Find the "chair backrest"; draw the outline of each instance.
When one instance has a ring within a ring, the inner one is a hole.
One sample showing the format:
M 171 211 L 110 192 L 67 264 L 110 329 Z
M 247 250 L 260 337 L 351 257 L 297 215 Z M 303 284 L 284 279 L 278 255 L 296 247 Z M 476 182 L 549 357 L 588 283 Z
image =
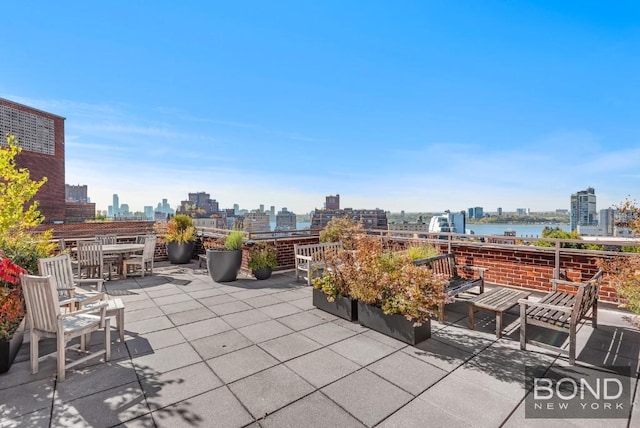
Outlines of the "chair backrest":
M 155 258 L 154 257 L 156 242 L 156 237 L 154 236 L 147 236 L 145 239 L 143 253 L 142 257 L 143 261 L 151 261 Z
M 587 312 L 594 304 L 598 297 L 599 289 L 601 285 L 604 272 L 601 268 L 595 275 L 580 286 L 576 298 L 576 303 L 574 309 L 574 319 L 578 320 L 584 317 Z
M 60 307 L 56 287 L 51 276 L 40 276 L 28 275 L 22 274 L 20 277 L 27 308 L 27 312 L 31 326 L 35 330 L 53 333 L 57 332 L 58 318 L 60 311 Z
M 60 290 L 62 289 L 73 290 L 75 286 L 72 263 L 69 254 L 65 254 L 47 258 L 40 258 L 38 261 L 38 265 L 39 275 L 44 276 L 50 275 L 52 278 L 57 289 Z
M 90 267 L 102 267 L 103 261 L 102 244 L 97 241 L 79 241 L 77 247 L 77 259 L 79 268 Z
M 440 275 L 447 279 L 458 278 L 456 266 L 455 257 L 454 253 L 448 253 L 435 256 L 430 258 L 417 260 L 413 262 L 416 265 L 425 265 L 432 269 L 433 273 Z
M 94 239 L 104 245 L 111 244 L 115 244 L 117 243 L 117 239 L 116 235 L 110 234 L 106 234 L 108 235 L 96 235 Z

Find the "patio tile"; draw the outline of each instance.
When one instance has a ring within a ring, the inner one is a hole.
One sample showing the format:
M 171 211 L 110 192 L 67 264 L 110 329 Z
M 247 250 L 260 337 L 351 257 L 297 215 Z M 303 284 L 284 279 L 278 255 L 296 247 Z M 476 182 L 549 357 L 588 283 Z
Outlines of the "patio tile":
M 312 298 L 310 294 L 308 297 L 304 297 L 304 298 L 291 301 L 289 301 L 289 303 L 303 310 L 310 310 L 316 308 L 313 304 Z
M 232 329 L 232 327 L 219 317 L 217 318 L 213 318 L 184 325 L 178 327 L 179 331 L 184 335 L 186 339 L 190 341 L 199 338 L 217 334 Z
M 261 426 L 265 428 L 296 427 L 315 428 L 335 427 L 346 428 L 364 428 L 365 426 L 320 392 L 316 392 L 286 407 L 266 416 L 266 418 L 260 421 Z
M 357 335 L 336 343 L 329 346 L 330 349 L 363 366 L 367 365 L 394 352 L 394 348 L 370 338 L 362 335 Z
M 326 348 L 323 348 L 318 350 L 291 360 L 284 364 L 317 388 L 320 388 L 352 373 L 361 368 L 359 365 L 348 359 Z
M 254 343 L 258 343 L 291 333 L 294 331 L 275 320 L 271 320 L 266 322 L 252 325 L 245 327 L 239 328 L 238 331 Z
M 373 426 L 410 401 L 413 397 L 396 386 L 365 369 L 362 369 L 335 382 L 325 387 L 321 391 L 367 426 Z
M 432 332 L 432 338 L 471 353 L 476 354 L 482 351 L 496 341 L 495 330 L 491 333 L 484 333 L 466 328 L 451 326 L 447 326 L 446 328 Z
M 302 330 L 322 324 L 328 322 L 315 315 L 308 312 L 299 312 L 301 313 L 294 314 L 279 318 L 278 321 L 292 329 L 296 331 Z
M 153 410 L 157 410 L 214 389 L 222 385 L 221 381 L 211 370 L 207 365 L 203 362 L 153 376 L 146 376 L 141 379 L 141 384 L 145 394 L 149 407 Z
M 256 346 L 252 346 L 229 353 L 214 358 L 206 361 L 217 376 L 227 384 L 278 364 L 278 361 L 263 350 Z
M 244 302 L 256 308 L 281 303 L 281 301 L 270 295 L 264 295 L 260 295 L 262 296 L 245 299 L 244 298 Z
M 147 289 L 145 290 L 151 298 L 156 299 L 161 297 L 174 295 L 178 294 L 182 294 L 185 292 L 179 288 L 175 286 L 171 285 L 172 286 L 161 287 L 163 288 Z
M 253 345 L 251 341 L 235 330 L 231 330 L 219 334 L 198 339 L 191 341 L 190 343 L 199 354 L 204 361 L 222 355 Z
M 185 342 L 184 338 L 177 328 L 172 328 L 141 335 L 137 335 L 125 342 L 131 357 L 152 353 L 162 348 Z
M 242 427 L 255 420 L 226 387 L 222 386 L 218 388 L 154 412 L 153 416 L 157 427 L 178 428 L 202 427 L 231 428 Z
M 230 389 L 255 418 L 260 418 L 277 410 L 295 401 L 304 396 L 313 392 L 314 388 L 309 384 L 289 369 L 282 365 L 278 365 L 271 368 L 228 385 Z
M 278 318 L 294 314 L 301 312 L 301 309 L 288 303 L 282 303 L 278 304 L 262 307 L 259 309 L 272 318 Z
M 49 428 L 51 420 L 51 408 L 46 408 L 14 418 L 4 417 L 4 414 L 0 422 L 0 428 L 19 428 L 23 427 L 36 428 Z
M 410 393 L 414 395 L 418 395 L 447 375 L 447 372 L 402 352 L 396 352 L 374 363 L 367 367 L 368 369 Z
M 208 307 L 214 306 L 229 302 L 238 301 L 234 297 L 228 294 L 223 294 L 216 296 L 208 297 L 197 299 L 201 304 Z
M 382 422 L 376 427 L 383 428 L 393 428 L 397 427 L 410 428 L 438 427 L 457 428 L 471 428 L 479 425 L 469 424 L 446 411 L 424 400 L 414 399 Z
M 181 302 L 173 304 L 165 305 L 160 306 L 163 312 L 168 315 L 176 313 L 198 309 L 204 308 L 204 306 L 199 302 L 195 300 L 189 300 L 187 301 Z
M 234 293 L 233 292 L 233 297 L 237 299 L 242 299 L 240 300 L 246 301 L 247 299 L 264 296 L 264 294 L 261 289 L 248 289 L 250 290 L 245 290 Z
M 217 314 L 221 316 L 223 315 L 235 313 L 249 310 L 254 308 L 241 301 L 233 301 L 217 305 L 209 305 L 208 307 Z
M 284 291 L 277 293 L 272 294 L 272 296 L 284 302 L 288 302 L 301 299 L 307 297 L 307 294 L 295 289 L 289 289 L 291 290 Z M 309 298 L 311 298 L 310 296 L 309 294 Z
M 119 361 L 114 363 L 110 361 L 106 363 L 102 363 L 95 364 L 81 368 L 73 368 L 73 379 L 68 371 L 67 378 L 70 381 L 57 382 L 54 399 L 60 402 L 68 402 L 86 396 L 88 391 L 95 392 L 99 392 L 107 390 L 137 381 L 136 373 L 132 364 L 130 361 Z
M 451 376 L 447 376 L 419 396 L 418 399 L 428 402 L 474 426 L 499 427 L 522 398 L 521 394 L 509 397 L 485 388 L 475 383 L 465 381 Z M 491 409 L 491 411 L 478 411 L 478 409 Z
M 364 336 L 369 337 L 380 342 L 392 347 L 397 350 L 407 347 L 409 345 L 401 341 L 389 336 L 385 335 L 373 330 L 369 330 L 362 333 Z
M 112 426 L 137 417 L 149 412 L 145 397 L 137 381 L 111 389 L 85 396 L 76 400 L 64 403 L 59 403 L 54 406 L 52 417 L 52 426 Z
M 354 330 L 347 329 L 331 322 L 328 322 L 323 324 L 300 331 L 300 333 L 325 346 L 340 341 L 357 334 Z M 284 318 L 278 321 L 285 323 L 288 318 Z
M 230 325 L 235 328 L 239 328 L 258 323 L 263 322 L 270 320 L 268 316 L 262 312 L 256 309 L 252 309 L 239 312 L 222 316 L 221 318 Z
M 162 311 L 158 306 L 153 306 L 133 311 L 127 311 L 127 307 L 125 305 L 125 323 L 134 322 L 166 315 Z
M 115 426 L 121 428 L 145 428 L 154 427 L 155 423 L 151 412 L 141 416 L 130 420 Z
M 420 359 L 444 370 L 450 372 L 461 366 L 464 362 L 473 357 L 473 354 L 432 338 L 426 340 L 415 346 L 404 348 L 400 351 Z
M 148 299 L 144 299 L 126 302 L 122 301 L 125 303 L 125 314 L 133 313 L 138 310 L 155 307 L 158 306 L 151 299 L 147 298 Z
M 208 287 L 200 290 L 188 291 L 188 293 L 192 298 L 197 299 L 201 299 L 220 295 L 225 293 L 222 290 L 208 286 Z
M 159 349 L 152 353 L 136 357 L 132 360 L 136 370 L 143 368 L 146 370 L 150 370 L 152 374 L 162 373 L 203 361 L 200 357 L 188 342 L 179 344 Z
M 276 358 L 280 361 L 283 362 L 315 350 L 321 347 L 321 345 L 298 333 L 294 333 L 260 343 L 260 347 Z
M 152 332 L 166 329 L 174 327 L 173 323 L 165 316 L 142 320 L 133 322 L 128 322 L 125 317 L 125 327 L 126 331 L 138 334 L 144 334 Z
M 168 315 L 169 319 L 177 326 L 207 319 L 212 318 L 217 316 L 214 312 L 204 307 L 200 307 L 202 308 L 198 308 L 186 311 L 174 313 Z
M 26 414 L 45 409 L 51 409 L 54 392 L 54 387 L 55 379 L 51 378 L 28 383 L 0 390 L 0 413 L 3 419 L 14 419 Z
M 8 372 L 0 375 L 0 391 L 9 388 L 19 385 L 44 380 L 51 380 L 57 371 L 56 359 L 50 358 L 40 361 L 38 373 L 34 374 L 31 374 L 31 368 L 28 353 L 29 344 L 24 344 L 20 350 L 27 350 L 27 358 L 21 361 L 16 357 Z M 52 350 L 53 352 L 55 349 L 55 345 Z
M 193 300 L 191 296 L 186 293 L 178 293 L 180 294 L 175 294 L 168 296 L 159 297 L 153 299 L 155 303 L 159 306 L 168 305 L 188 301 Z

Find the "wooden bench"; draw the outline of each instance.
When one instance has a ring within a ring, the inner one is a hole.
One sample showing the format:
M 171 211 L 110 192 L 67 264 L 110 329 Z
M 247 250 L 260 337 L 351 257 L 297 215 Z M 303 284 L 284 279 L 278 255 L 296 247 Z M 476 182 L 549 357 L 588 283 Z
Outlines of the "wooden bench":
M 454 253 L 450 253 L 413 261 L 417 265 L 424 265 L 428 267 L 435 273 L 442 276 L 448 280 L 444 291 L 446 295 L 446 299 L 439 304 L 438 313 L 438 320 L 443 323 L 445 319 L 444 312 L 444 308 L 447 301 L 455 300 L 458 295 L 478 286 L 480 295 L 484 292 L 484 272 L 488 269 L 478 267 L 465 265 L 461 266 L 457 264 Z M 463 269 L 472 270 L 478 272 L 478 277 L 474 278 L 466 278 L 458 275 L 458 269 Z
M 575 365 L 576 343 L 576 332 L 578 323 L 583 319 L 587 319 L 587 313 L 591 310 L 591 319 L 593 328 L 597 328 L 597 317 L 598 295 L 604 271 L 599 270 L 593 277 L 584 282 L 572 282 L 556 279 L 552 279 L 552 291 L 544 296 L 536 303 L 529 300 L 520 300 L 520 320 L 521 324 L 520 337 L 520 348 L 526 351 L 526 344 L 531 343 L 546 349 L 556 351 L 569 356 L 570 365 Z M 569 350 L 560 347 L 527 339 L 527 325 L 534 325 L 569 333 Z M 577 288 L 575 294 L 571 293 L 558 291 L 558 285 L 573 287 Z
M 299 281 L 301 277 L 307 280 L 307 284 L 310 285 L 314 274 L 322 271 L 324 267 L 325 256 L 330 252 L 335 253 L 343 248 L 342 242 L 328 242 L 330 243 L 307 244 L 294 244 L 296 281 Z

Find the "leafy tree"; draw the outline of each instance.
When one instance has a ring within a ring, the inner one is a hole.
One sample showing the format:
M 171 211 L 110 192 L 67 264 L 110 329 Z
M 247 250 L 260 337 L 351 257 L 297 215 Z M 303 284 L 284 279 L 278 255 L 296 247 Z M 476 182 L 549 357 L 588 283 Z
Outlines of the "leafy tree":
M 0 146 L 0 248 L 8 258 L 31 273 L 37 273 L 37 258 L 49 256 L 56 245 L 49 242 L 52 236 L 52 230 L 41 233 L 35 232 L 35 227 L 42 223 L 44 219 L 38 209 L 38 201 L 31 201 L 38 191 L 47 180 L 45 176 L 40 182 L 32 180 L 28 169 L 18 167 L 15 162 L 15 157 L 22 151 L 13 135 L 8 135 L 6 141 L 6 145 Z

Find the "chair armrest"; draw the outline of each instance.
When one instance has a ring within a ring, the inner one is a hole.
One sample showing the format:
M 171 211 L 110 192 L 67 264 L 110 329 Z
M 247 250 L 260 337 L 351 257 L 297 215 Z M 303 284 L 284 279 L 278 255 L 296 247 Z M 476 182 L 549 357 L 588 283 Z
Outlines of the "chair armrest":
M 298 259 L 311 262 L 312 260 L 313 262 L 313 257 L 311 256 L 300 255 L 296 255 L 295 258 Z
M 62 300 L 59 300 L 59 305 L 62 306 L 76 303 L 76 299 L 66 299 Z
M 552 285 L 552 290 L 555 291 L 557 290 L 557 286 L 560 285 L 564 285 L 578 287 L 585 286 L 586 284 L 584 283 L 567 281 L 565 280 L 555 279 L 551 279 Z
M 107 295 L 103 292 L 98 292 L 94 293 L 81 293 L 87 297 L 81 301 L 77 300 L 79 299 L 73 299 L 77 301 L 78 301 L 79 304 L 84 307 L 85 305 L 93 303 L 107 300 Z
M 104 302 L 99 303 L 89 308 L 80 309 L 75 311 L 70 312 L 58 315 L 58 319 L 63 319 L 69 317 L 78 315 L 86 313 L 91 313 L 101 311 L 108 306 L 108 302 L 104 301 Z
M 472 270 L 477 271 L 482 279 L 483 277 L 484 279 L 484 272 L 490 269 L 488 268 L 480 267 L 468 265 L 458 265 L 457 268 Z
M 75 281 L 77 285 L 88 284 L 94 283 L 96 286 L 97 290 L 101 292 L 103 287 L 104 281 L 104 279 L 98 278 L 88 278 L 86 279 L 76 279 Z
M 527 299 L 522 299 L 518 300 L 519 305 L 520 303 L 521 309 L 528 306 L 533 307 L 544 309 L 554 310 L 571 314 L 569 313 L 573 312 L 573 307 L 560 306 L 556 305 L 534 302 Z

